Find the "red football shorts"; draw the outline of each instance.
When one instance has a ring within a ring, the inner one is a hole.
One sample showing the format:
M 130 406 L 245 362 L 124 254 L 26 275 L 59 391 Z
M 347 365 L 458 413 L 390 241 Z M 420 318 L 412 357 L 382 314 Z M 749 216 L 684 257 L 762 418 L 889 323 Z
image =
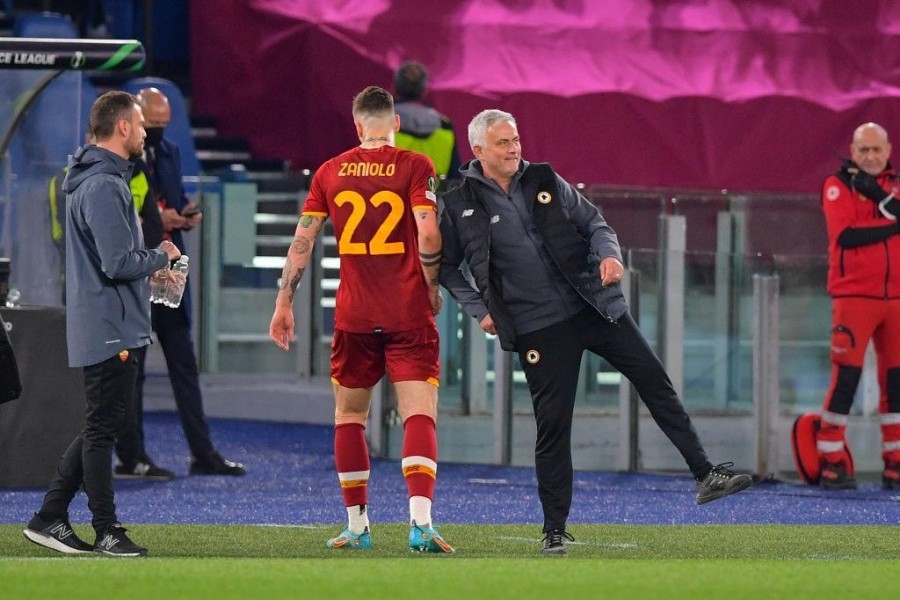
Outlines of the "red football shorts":
M 374 386 L 386 372 L 391 382 L 408 381 L 426 381 L 438 386 L 440 371 L 438 331 L 434 324 L 412 330 L 389 333 L 353 333 L 335 329 L 332 343 L 331 374 L 333 382 L 348 388 L 366 388 Z

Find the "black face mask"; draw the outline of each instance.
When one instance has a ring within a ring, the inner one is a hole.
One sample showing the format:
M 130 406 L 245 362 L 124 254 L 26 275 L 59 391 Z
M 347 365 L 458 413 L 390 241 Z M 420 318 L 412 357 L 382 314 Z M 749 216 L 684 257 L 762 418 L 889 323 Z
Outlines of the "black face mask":
M 158 146 L 163 137 L 165 127 L 146 127 L 145 130 L 146 134 L 145 143 L 147 145 L 154 146 Z

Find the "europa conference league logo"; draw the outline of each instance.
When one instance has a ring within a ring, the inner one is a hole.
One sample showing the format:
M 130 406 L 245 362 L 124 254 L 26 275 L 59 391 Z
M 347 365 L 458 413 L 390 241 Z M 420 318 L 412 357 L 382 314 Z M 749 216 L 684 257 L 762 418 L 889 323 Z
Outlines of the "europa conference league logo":
M 70 64 L 71 68 L 75 69 L 79 69 L 85 65 L 86 61 L 86 57 L 82 51 L 75 51 L 70 60 Z

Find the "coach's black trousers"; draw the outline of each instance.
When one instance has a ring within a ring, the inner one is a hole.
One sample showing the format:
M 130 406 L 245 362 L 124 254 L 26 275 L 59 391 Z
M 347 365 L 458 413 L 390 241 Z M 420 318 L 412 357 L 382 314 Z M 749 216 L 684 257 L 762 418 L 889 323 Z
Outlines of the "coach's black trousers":
M 518 336 L 516 348 L 526 377 L 532 398 L 537 428 L 535 456 L 539 495 L 544 514 L 544 532 L 565 528 L 571 504 L 573 476 L 571 446 L 571 435 L 575 398 L 582 353 L 587 350 L 601 356 L 633 383 L 655 421 L 680 452 L 695 477 L 704 477 L 712 467 L 690 420 L 661 363 L 628 312 L 615 322 L 610 322 L 591 309 L 558 324 L 530 333 Z
M 92 514 L 92 525 L 98 533 L 117 522 L 112 479 L 112 454 L 117 435 L 123 421 L 125 408 L 133 402 L 136 373 L 136 360 L 132 349 L 127 356 L 116 355 L 98 364 L 84 367 L 86 401 L 85 424 L 82 431 L 69 446 L 59 462 L 57 472 L 44 499 L 40 514 L 43 519 L 52 520 L 66 514 L 70 503 L 82 484 L 88 499 L 88 506 Z

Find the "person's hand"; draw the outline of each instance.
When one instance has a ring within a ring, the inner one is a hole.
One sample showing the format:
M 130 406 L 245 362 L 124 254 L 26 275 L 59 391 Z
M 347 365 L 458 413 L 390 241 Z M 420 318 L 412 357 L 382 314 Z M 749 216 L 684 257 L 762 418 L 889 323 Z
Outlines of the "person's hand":
M 868 198 L 877 202 L 880 202 L 885 199 L 891 194 L 883 189 L 875 177 L 864 171 L 858 170 L 851 180 L 853 187 L 859 192 Z
M 878 182 L 877 178 L 864 171 L 857 169 L 853 175 L 851 181 L 854 188 L 866 197 L 872 200 L 878 204 L 879 211 L 887 218 L 893 220 L 900 218 L 900 201 L 894 197 L 894 193 L 890 193 L 884 190 Z
M 186 219 L 186 223 L 182 228 L 186 230 L 189 230 L 198 225 L 202 221 L 203 215 L 196 203 L 190 203 L 185 206 L 180 215 Z
M 163 251 L 167 254 L 169 260 L 172 261 L 179 259 L 181 256 L 181 252 L 174 243 L 168 240 L 164 240 L 157 248 Z
M 183 229 L 188 222 L 188 219 L 180 215 L 175 209 L 168 208 L 161 211 L 161 217 L 163 228 L 167 233 L 175 229 Z
M 851 159 L 846 159 L 842 161 L 840 170 L 851 178 L 861 171 L 859 168 Z
M 616 257 L 606 257 L 600 262 L 599 272 L 602 286 L 608 286 L 620 282 L 624 274 L 624 266 Z
M 276 344 L 280 348 L 285 351 L 290 350 L 290 342 L 294 340 L 294 319 L 292 310 L 290 306 L 276 306 L 270 325 L 269 333 L 271 338 Z
M 493 320 L 490 314 L 488 314 L 481 320 L 480 324 L 481 328 L 487 333 L 492 335 L 496 335 L 497 331 Z
M 185 273 L 172 269 L 167 269 L 166 272 L 168 283 L 185 283 L 187 279 L 187 275 Z
M 441 312 L 443 300 L 439 285 L 433 287 L 429 287 L 428 293 L 431 306 L 432 307 L 433 315 L 437 316 Z

